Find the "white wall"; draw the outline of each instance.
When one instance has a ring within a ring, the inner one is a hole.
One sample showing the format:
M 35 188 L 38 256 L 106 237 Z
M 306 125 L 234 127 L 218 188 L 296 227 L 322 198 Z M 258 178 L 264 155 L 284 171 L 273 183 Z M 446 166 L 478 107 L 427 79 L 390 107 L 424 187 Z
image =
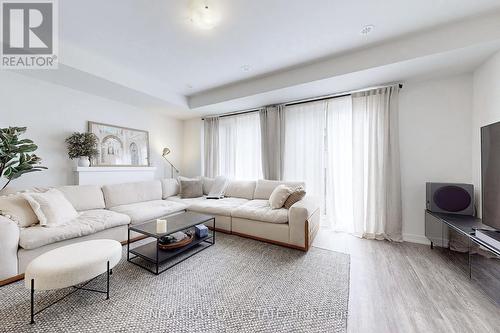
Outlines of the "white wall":
M 0 75 L 0 127 L 17 126 L 27 126 L 28 130 L 25 137 L 33 140 L 40 147 L 36 153 L 43 159 L 43 164 L 49 170 L 25 175 L 11 183 L 13 187 L 45 186 L 49 185 L 72 184 L 74 180 L 72 169 L 75 163 L 68 158 L 64 140 L 74 131 L 82 132 L 87 130 L 87 120 L 140 129 L 149 130 L 151 165 L 157 167 L 156 177 L 169 176 L 170 172 L 161 156 L 163 147 L 168 146 L 172 151 L 170 158 L 174 164 L 180 165 L 182 158 L 183 123 L 179 120 L 158 113 L 146 112 L 131 106 L 24 76 L 17 73 L 2 71 Z
M 473 180 L 476 192 L 477 204 L 480 213 L 481 202 L 480 199 L 481 188 L 480 151 L 480 127 L 496 122 L 500 121 L 500 52 L 498 52 L 483 64 L 474 72 L 473 81 L 473 102 L 472 137 L 473 142 L 472 151 L 472 164 Z
M 471 131 L 472 109 L 472 75 L 468 74 L 424 82 L 406 82 L 400 94 L 400 137 L 403 219 L 403 232 L 405 240 L 416 242 L 427 243 L 424 233 L 425 182 L 456 182 L 471 183 L 472 177 L 470 158 L 472 151 L 472 135 Z
M 184 121 L 183 132 L 184 130 L 183 143 L 184 151 L 182 165 L 183 175 L 190 177 L 194 177 L 202 175 L 202 171 L 203 137 L 203 121 L 199 118 Z

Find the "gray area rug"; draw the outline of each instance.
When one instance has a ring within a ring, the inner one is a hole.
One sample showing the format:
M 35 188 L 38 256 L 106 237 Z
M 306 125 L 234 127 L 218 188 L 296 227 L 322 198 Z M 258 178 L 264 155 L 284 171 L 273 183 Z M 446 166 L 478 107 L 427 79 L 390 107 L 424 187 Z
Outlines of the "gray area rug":
M 182 332 L 346 332 L 349 284 L 349 255 L 316 248 L 306 253 L 244 238 L 218 233 L 216 244 L 158 276 L 152 274 L 126 261 L 125 246 L 122 261 L 115 267 L 111 280 L 111 300 L 104 300 L 105 295 L 78 291 L 38 315 L 34 325 L 29 325 L 29 291 L 24 288 L 24 280 L 0 288 L 0 332 L 165 332 L 169 331 Z M 60 291 L 36 292 L 37 308 L 72 291 L 65 289 Z M 105 277 L 101 276 L 89 284 L 88 288 L 105 289 Z

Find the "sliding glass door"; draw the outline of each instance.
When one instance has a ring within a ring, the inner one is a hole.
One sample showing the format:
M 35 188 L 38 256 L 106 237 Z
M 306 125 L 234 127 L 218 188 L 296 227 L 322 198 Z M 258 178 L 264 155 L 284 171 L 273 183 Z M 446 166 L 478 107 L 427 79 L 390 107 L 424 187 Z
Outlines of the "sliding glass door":
M 355 93 L 351 95 L 313 102 L 292 104 L 284 107 L 284 125 L 280 114 L 279 122 L 272 125 L 280 131 L 279 140 L 267 140 L 273 154 L 278 154 L 279 170 L 274 177 L 290 181 L 305 181 L 307 194 L 316 197 L 323 213 L 322 223 L 336 230 L 348 232 L 367 238 L 402 240 L 402 225 L 398 130 L 398 86 L 390 86 Z M 217 158 L 219 174 L 236 179 L 262 179 L 261 120 L 258 111 L 246 114 L 224 117 L 220 117 L 213 153 Z M 281 134 L 284 126 L 284 140 Z M 283 158 L 281 148 L 284 144 Z
M 323 215 L 322 223 L 338 230 L 352 231 L 352 108 L 351 96 L 322 101 L 288 106 L 285 115 L 285 149 L 284 180 L 305 180 L 308 194 L 317 197 L 321 205 L 321 211 Z

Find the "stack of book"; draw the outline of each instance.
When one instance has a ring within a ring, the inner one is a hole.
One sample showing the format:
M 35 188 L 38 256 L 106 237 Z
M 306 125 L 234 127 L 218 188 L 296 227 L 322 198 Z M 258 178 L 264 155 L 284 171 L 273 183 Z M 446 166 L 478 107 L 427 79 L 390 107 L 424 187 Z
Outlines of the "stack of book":
M 492 230 L 481 229 L 477 229 L 475 233 L 476 237 L 491 246 L 495 248 L 500 250 L 500 231 Z

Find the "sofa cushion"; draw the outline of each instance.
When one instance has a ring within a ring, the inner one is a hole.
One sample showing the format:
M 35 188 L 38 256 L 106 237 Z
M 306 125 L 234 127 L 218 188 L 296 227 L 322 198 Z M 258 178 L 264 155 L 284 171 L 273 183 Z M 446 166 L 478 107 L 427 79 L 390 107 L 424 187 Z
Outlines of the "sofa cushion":
M 126 215 L 102 209 L 91 210 L 80 212 L 76 218 L 64 225 L 50 228 L 46 228 L 38 225 L 23 229 L 20 232 L 19 245 L 25 249 L 34 249 L 45 245 L 50 244 L 68 239 L 80 237 L 92 234 L 106 229 L 129 224 L 130 218 Z
M 162 199 L 162 187 L 160 179 L 159 180 L 151 181 L 131 183 L 104 185 L 102 189 L 104 196 L 107 209 L 108 208 L 135 203 Z
M 253 199 L 256 183 L 255 181 L 247 181 L 231 180 L 226 188 L 225 195 L 227 197 L 233 197 L 246 199 L 251 200 Z
M 270 205 L 268 200 L 264 200 L 256 199 L 257 200 L 252 200 L 234 209 L 231 214 L 232 217 L 249 219 L 259 221 L 274 223 L 288 223 L 288 210 L 283 208 L 277 209 L 272 209 Z
M 180 203 L 167 200 L 154 200 L 144 202 L 134 203 L 126 205 L 117 206 L 110 208 L 112 211 L 120 213 L 125 214 L 129 216 L 132 224 L 138 224 L 165 216 L 185 210 L 187 207 L 187 205 Z
M 50 189 L 43 193 L 23 193 L 22 195 L 28 202 L 38 218 L 40 225 L 50 227 L 62 225 L 68 223 L 79 215 L 72 205 L 60 191 L 56 189 Z
M 162 198 L 165 199 L 171 196 L 175 196 L 179 194 L 179 184 L 177 179 L 171 178 L 166 178 L 168 179 L 163 179 L 161 180 L 162 186 Z
M 191 205 L 195 203 L 200 201 L 204 201 L 206 198 L 206 196 L 194 198 L 182 198 L 178 195 L 176 196 L 172 196 L 166 199 L 169 201 L 171 201 L 184 204 L 188 206 L 187 207 L 186 209 L 189 209 Z
M 31 207 L 27 200 L 20 194 L 12 194 L 10 195 L 0 196 L 0 215 L 10 219 L 16 223 L 20 227 L 28 227 L 37 223 L 38 223 L 38 218 Z
M 268 200 L 271 194 L 275 188 L 279 185 L 285 185 L 292 188 L 299 186 L 303 186 L 305 189 L 305 183 L 296 181 L 285 181 L 263 180 L 261 179 L 257 181 L 253 198 L 256 199 L 263 199 Z
M 231 216 L 232 210 L 244 204 L 249 201 L 247 199 L 239 198 L 224 198 L 222 199 L 206 199 L 195 202 L 191 204 L 189 209 L 193 211 L 202 213 L 218 215 L 227 216 Z
M 82 211 L 94 209 L 101 209 L 105 208 L 104 197 L 100 186 L 96 185 L 74 185 L 70 186 L 63 186 L 56 188 L 63 193 L 66 198 L 73 206 L 77 211 Z
M 177 196 L 168 198 L 169 201 L 180 202 L 187 205 L 187 209 L 193 211 L 201 213 L 211 214 L 225 216 L 231 216 L 232 210 L 248 202 L 248 199 L 238 198 L 231 198 L 227 197 L 222 199 L 206 199 L 206 197 L 183 199 Z

